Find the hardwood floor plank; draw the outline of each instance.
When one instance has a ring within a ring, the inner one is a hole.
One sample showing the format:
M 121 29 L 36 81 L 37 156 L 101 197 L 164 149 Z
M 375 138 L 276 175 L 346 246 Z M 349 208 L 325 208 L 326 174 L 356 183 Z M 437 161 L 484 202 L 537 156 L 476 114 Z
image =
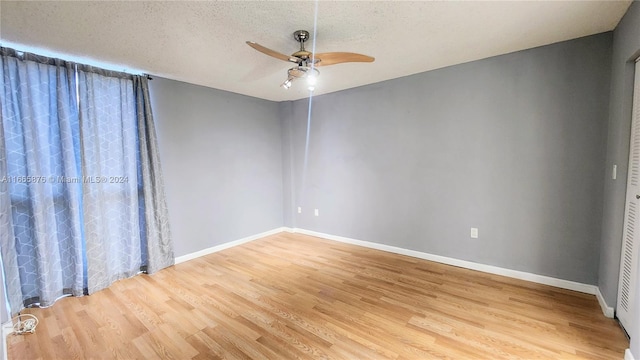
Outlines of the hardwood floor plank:
M 50 308 L 24 310 L 39 317 L 41 322 L 34 335 L 10 336 L 7 340 L 9 359 L 294 359 L 543 359 L 621 359 L 629 343 L 616 321 L 603 317 L 595 296 L 332 241 L 298 234 L 281 233 L 170 267 L 150 276 L 144 275 L 116 282 L 111 287 L 87 297 L 62 299 Z
M 191 336 L 186 339 L 193 347 L 199 351 L 199 353 L 196 357 L 207 359 L 208 358 L 233 359 L 234 360 L 239 358 L 235 356 L 232 352 L 228 352 L 224 350 L 222 346 L 207 335 L 204 330 Z

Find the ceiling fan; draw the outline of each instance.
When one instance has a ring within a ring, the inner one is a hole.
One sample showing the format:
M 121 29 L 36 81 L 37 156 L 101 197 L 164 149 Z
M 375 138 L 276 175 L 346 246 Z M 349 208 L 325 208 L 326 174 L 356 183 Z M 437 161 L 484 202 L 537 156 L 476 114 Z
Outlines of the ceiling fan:
M 305 49 L 304 45 L 310 36 L 308 31 L 304 30 L 298 30 L 293 33 L 294 38 L 300 45 L 300 50 L 290 55 L 286 55 L 270 49 L 251 41 L 245 42 L 250 46 L 256 50 L 278 59 L 298 64 L 288 70 L 288 78 L 280 85 L 286 89 L 290 88 L 293 80 L 298 79 L 306 78 L 309 86 L 309 90 L 313 91 L 315 86 L 317 77 L 320 74 L 316 67 L 351 62 L 374 62 L 374 57 L 361 54 L 345 52 L 311 53 Z

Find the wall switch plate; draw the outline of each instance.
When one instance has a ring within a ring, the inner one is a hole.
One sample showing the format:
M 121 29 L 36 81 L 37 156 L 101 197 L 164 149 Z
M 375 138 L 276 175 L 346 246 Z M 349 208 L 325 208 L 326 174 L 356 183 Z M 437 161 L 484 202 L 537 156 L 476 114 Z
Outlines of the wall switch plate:
M 320 210 L 316 209 L 314 211 L 315 216 L 319 216 L 319 211 Z
M 617 165 L 615 164 L 613 165 L 612 174 L 612 179 L 615 180 L 616 180 L 617 176 Z
M 478 228 L 471 228 L 470 235 L 471 238 L 478 238 Z
M 297 210 L 298 213 L 302 213 L 302 208 L 300 207 L 298 207 Z

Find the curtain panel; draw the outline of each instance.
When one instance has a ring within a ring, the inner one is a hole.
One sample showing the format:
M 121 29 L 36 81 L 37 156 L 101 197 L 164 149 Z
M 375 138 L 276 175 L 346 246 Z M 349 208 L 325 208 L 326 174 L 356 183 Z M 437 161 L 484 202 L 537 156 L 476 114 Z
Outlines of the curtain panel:
M 7 297 L 13 314 L 31 304 L 48 306 L 61 296 L 70 295 L 78 296 L 99 291 L 117 280 L 145 271 L 151 273 L 173 264 L 174 258 L 153 119 L 149 102 L 147 77 L 131 75 L 0 48 L 0 252 L 6 277 Z
M 20 54 L 10 49 L 2 48 L 0 52 L 2 64 L 0 68 L 1 94 L 0 100 L 2 131 L 2 186 L 4 190 L 0 192 L 3 214 L 0 244 L 7 285 L 7 296 L 13 312 L 22 307 L 37 303 L 47 307 L 64 294 L 82 295 L 84 286 L 80 216 L 79 184 L 50 181 L 49 177 L 76 177 L 80 174 L 79 159 L 74 152 L 78 145 L 78 119 L 74 63 L 37 56 L 30 53 Z
M 110 77 L 93 72 L 87 72 L 79 69 L 78 73 L 82 170 L 83 175 L 90 179 L 83 187 L 82 198 L 88 272 L 88 292 L 92 293 L 105 288 L 114 281 L 132 276 L 140 272 L 141 263 L 140 228 L 138 210 L 138 169 L 139 163 L 137 133 L 136 111 L 131 78 Z
M 149 275 L 174 264 L 175 259 L 169 223 L 169 218 L 159 154 L 158 144 L 150 101 L 148 78 L 139 76 L 133 79 L 135 92 L 138 126 L 138 138 L 140 142 L 141 174 L 143 187 L 145 236 L 148 260 L 146 270 Z

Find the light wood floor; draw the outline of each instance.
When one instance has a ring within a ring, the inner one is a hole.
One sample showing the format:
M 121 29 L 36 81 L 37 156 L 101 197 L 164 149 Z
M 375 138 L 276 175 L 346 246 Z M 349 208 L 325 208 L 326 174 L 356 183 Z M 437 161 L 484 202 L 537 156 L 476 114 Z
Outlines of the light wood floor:
M 290 358 L 383 359 L 621 359 L 629 343 L 615 321 L 604 317 L 594 296 L 526 282 L 297 234 L 282 233 L 171 267 L 151 276 L 142 275 L 118 282 L 109 288 L 91 296 L 63 299 L 50 308 L 26 310 L 42 319 L 35 334 L 8 337 L 9 359 L 161 358 L 190 359 L 286 359 Z

